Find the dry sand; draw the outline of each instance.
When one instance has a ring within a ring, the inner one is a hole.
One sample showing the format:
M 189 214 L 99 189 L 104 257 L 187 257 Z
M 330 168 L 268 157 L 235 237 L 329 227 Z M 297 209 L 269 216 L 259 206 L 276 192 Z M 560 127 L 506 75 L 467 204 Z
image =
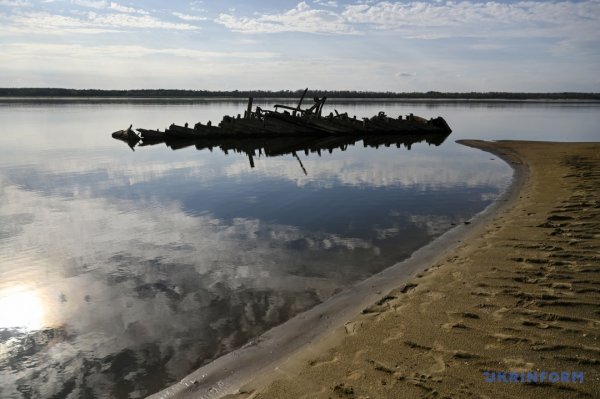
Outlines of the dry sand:
M 516 201 L 508 208 L 497 213 L 491 221 L 469 234 L 469 240 L 413 281 L 414 287 L 394 290 L 349 323 L 343 334 L 333 332 L 328 338 L 301 350 L 276 368 L 245 387 L 239 398 L 496 398 L 555 398 L 600 397 L 600 143 L 491 142 L 469 141 L 461 143 L 495 153 L 514 163 L 525 175 L 524 184 Z M 584 383 L 487 383 L 482 374 L 486 371 L 584 371 Z

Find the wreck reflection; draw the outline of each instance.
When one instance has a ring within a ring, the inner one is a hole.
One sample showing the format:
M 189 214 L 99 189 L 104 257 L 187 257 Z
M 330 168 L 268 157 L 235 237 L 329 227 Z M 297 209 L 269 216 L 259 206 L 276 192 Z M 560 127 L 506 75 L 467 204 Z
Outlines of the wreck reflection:
M 246 154 L 251 168 L 255 168 L 254 157 L 275 157 L 287 155 L 293 155 L 299 163 L 302 170 L 306 174 L 306 170 L 298 154 L 302 152 L 307 156 L 312 153 L 317 153 L 320 157 L 322 152 L 327 151 L 330 155 L 335 150 L 346 151 L 349 146 L 354 146 L 362 143 L 365 148 L 369 147 L 377 149 L 381 146 L 386 147 L 394 146 L 398 148 L 405 147 L 408 151 L 416 143 L 426 143 L 430 145 L 439 146 L 446 140 L 450 133 L 440 134 L 431 133 L 431 134 L 388 135 L 382 134 L 372 134 L 363 136 L 351 135 L 340 135 L 320 137 L 311 136 L 303 137 L 276 137 L 254 138 L 234 138 L 230 137 L 220 138 L 188 139 L 177 139 L 165 137 L 147 138 L 141 139 L 137 136 L 117 136 L 113 133 L 113 138 L 125 142 L 133 150 L 137 144 L 142 147 L 163 144 L 175 151 L 193 146 L 198 150 L 209 150 L 220 149 L 226 156 L 231 152 Z

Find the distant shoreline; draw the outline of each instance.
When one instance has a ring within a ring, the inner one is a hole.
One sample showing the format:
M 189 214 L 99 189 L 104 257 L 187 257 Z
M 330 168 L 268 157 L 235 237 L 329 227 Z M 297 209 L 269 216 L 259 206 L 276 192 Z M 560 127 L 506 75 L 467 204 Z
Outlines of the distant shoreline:
M 250 97 L 257 99 L 292 99 L 297 101 L 303 95 L 303 90 L 282 90 L 278 91 L 248 90 L 219 91 L 162 89 L 156 90 L 106 90 L 84 89 L 46 88 L 0 88 L 0 100 L 22 99 L 83 100 L 153 100 L 157 99 L 168 100 L 185 100 L 246 99 Z M 429 101 L 563 101 L 600 101 L 600 93 L 563 92 L 547 93 L 482 92 L 450 92 L 446 93 L 433 91 L 423 92 L 408 92 L 402 93 L 392 92 L 358 91 L 342 90 L 338 91 L 326 90 L 309 90 L 306 95 L 306 99 L 325 96 L 332 100 L 342 100 Z
M 149 104 L 156 103 L 195 103 L 224 102 L 247 103 L 248 99 L 243 97 L 123 97 L 93 97 L 61 96 L 57 97 L 49 96 L 0 96 L 0 104 L 52 104 L 85 103 L 89 104 L 100 103 L 110 104 L 129 103 Z M 423 98 L 359 97 L 333 97 L 328 99 L 327 103 L 331 104 L 340 103 L 393 103 L 436 104 L 586 104 L 595 105 L 600 104 L 600 99 L 504 99 L 498 98 L 494 99 L 442 98 Z M 261 97 L 253 99 L 255 103 L 265 103 L 278 101 L 283 102 L 297 103 L 299 98 L 289 97 Z M 309 99 L 306 104 L 310 103 Z

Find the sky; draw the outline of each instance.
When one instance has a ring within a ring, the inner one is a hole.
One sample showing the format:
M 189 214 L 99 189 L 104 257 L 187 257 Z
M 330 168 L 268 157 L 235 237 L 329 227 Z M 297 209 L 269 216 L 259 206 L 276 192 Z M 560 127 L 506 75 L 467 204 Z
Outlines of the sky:
M 51 87 L 113 89 L 205 89 L 212 90 L 287 89 L 368 90 L 401 92 L 434 91 L 600 92 L 600 0 L 560 1 L 478 1 L 280 0 L 215 0 L 173 0 L 169 1 L 145 0 L 0 0 L 0 87 Z

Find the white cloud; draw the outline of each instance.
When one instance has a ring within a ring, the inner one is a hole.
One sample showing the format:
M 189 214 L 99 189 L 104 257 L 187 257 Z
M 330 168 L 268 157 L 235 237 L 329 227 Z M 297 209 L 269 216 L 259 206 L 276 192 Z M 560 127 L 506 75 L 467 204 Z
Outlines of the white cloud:
M 325 34 L 352 34 L 357 32 L 347 22 L 342 16 L 331 11 L 314 9 L 305 2 L 299 2 L 296 7 L 292 9 L 279 14 L 265 14 L 254 18 L 244 17 L 239 17 L 229 14 L 220 14 L 216 21 L 233 31 L 244 33 L 266 33 L 289 32 L 301 32 Z
M 54 49 L 44 48 L 42 56 L 30 52 L 27 66 L 22 55 L 18 67 L 7 61 L 20 53 L 12 47 L 8 52 L 3 47 L 0 79 L 8 85 L 39 85 L 123 87 L 190 87 L 219 89 L 262 88 L 284 88 L 301 75 L 305 85 L 327 89 L 351 88 L 361 90 L 421 91 L 434 90 L 466 91 L 477 90 L 587 91 L 596 78 L 593 71 L 598 62 L 599 13 L 600 1 L 546 3 L 539 1 L 510 3 L 465 1 L 453 3 L 416 1 L 401 3 L 382 1 L 329 8 L 308 0 L 288 9 L 261 14 L 223 13 L 216 22 L 243 34 L 223 35 L 223 40 L 231 40 L 230 50 L 240 52 L 226 58 L 209 38 L 219 32 L 205 31 L 205 40 L 189 45 L 190 36 L 179 32 L 199 32 L 204 24 L 192 21 L 210 15 L 199 11 L 153 11 L 150 15 L 112 10 L 110 4 L 137 5 L 117 0 L 85 3 L 102 8 L 76 7 L 64 15 L 26 9 L 0 11 L 0 37 L 12 37 L 7 43 L 32 42 L 31 35 L 61 35 L 60 41 L 80 43 L 81 34 L 97 34 L 127 31 L 131 34 L 89 39 L 92 51 L 77 46 L 70 55 L 66 46 L 60 50 L 70 62 L 39 63 L 37 57 L 49 58 Z M 252 36 L 246 33 L 273 33 L 277 32 L 303 32 L 321 34 L 317 47 L 308 35 L 297 35 L 289 40 L 295 44 L 278 50 L 282 56 L 274 57 L 267 53 L 280 43 L 270 41 L 263 35 Z M 150 54 L 139 47 L 98 47 L 98 43 L 115 43 L 116 39 L 122 44 L 131 44 L 149 40 L 162 43 L 160 47 L 173 47 L 171 54 L 161 50 L 158 57 L 143 57 Z M 461 38 L 455 41 L 423 43 L 406 39 Z M 245 46 L 259 43 L 266 53 L 244 53 Z M 103 54 L 115 55 L 110 65 L 99 57 Z M 183 62 L 173 65 L 168 55 L 176 55 Z M 334 37 L 348 33 L 363 33 L 359 36 Z M 200 65 L 194 62 L 203 56 L 207 56 Z M 207 54 L 197 49 L 217 50 Z M 493 75 L 494 82 L 483 81 Z M 102 75 L 104 80 L 92 79 Z
M 75 33 L 97 33 L 109 31 L 108 27 L 97 26 L 86 20 L 62 15 L 51 14 L 46 12 L 32 12 L 22 14 L 14 15 L 4 27 L 4 31 L 10 33 L 41 33 L 52 34 Z
M 183 20 L 188 21 L 202 21 L 207 20 L 207 18 L 202 16 L 192 15 L 177 12 L 173 12 L 172 14 L 177 17 Z
M 182 50 L 177 57 L 159 53 L 155 56 L 142 57 L 124 53 L 118 53 L 112 57 L 103 57 L 102 53 L 90 54 L 91 49 L 81 54 L 75 52 L 61 57 L 50 54 L 38 55 L 33 54 L 19 56 L 2 54 L 3 63 L 0 78 L 0 86 L 12 87 L 16 84 L 34 87 L 70 87 L 85 88 L 89 87 L 112 88 L 152 88 L 159 87 L 224 89 L 231 90 L 242 88 L 248 83 L 247 75 L 256 76 L 253 81 L 260 87 L 276 87 L 268 73 L 273 59 L 235 58 L 226 54 L 215 53 L 213 58 L 201 57 L 202 52 L 189 52 Z M 289 83 L 289 79 L 283 82 L 284 75 L 277 78 L 277 86 L 284 87 L 285 82 Z M 39 64 L 44 65 L 44 74 L 39 74 Z M 248 57 L 261 56 L 248 53 Z M 247 56 L 243 52 L 238 56 Z
M 102 9 L 107 8 L 108 4 L 108 2 L 104 0 L 71 0 L 71 3 L 78 6 L 97 9 Z
M 199 0 L 195 1 L 191 1 L 190 4 L 190 8 L 194 11 L 205 11 L 202 7 L 205 1 Z
M 123 13 L 136 13 L 145 15 L 149 13 L 144 10 L 125 6 L 115 2 L 104 0 L 71 0 L 72 4 L 74 4 L 82 7 L 91 8 L 99 10 L 111 10 Z
M 317 4 L 329 7 L 333 7 L 334 8 L 338 7 L 338 3 L 337 1 L 329 0 L 314 0 L 314 3 Z
M 183 57 L 200 60 L 225 58 L 258 59 L 269 59 L 277 57 L 277 53 L 267 52 L 229 52 L 203 51 L 185 48 L 155 48 L 133 45 L 121 45 L 89 46 L 62 44 L 22 43 L 14 43 L 6 46 L 4 56 L 8 59 L 15 61 L 19 59 L 28 59 L 35 55 L 40 59 L 58 59 L 76 54 L 78 58 L 111 58 L 115 57 L 130 58 L 137 58 L 152 55 L 162 55 Z
M 2 56 L 2 72 L 0 82 L 8 86 L 14 85 L 15 79 L 24 78 L 30 80 L 32 85 L 55 86 L 72 86 L 74 81 L 82 82 L 83 87 L 98 87 L 99 82 L 109 82 L 114 87 L 142 87 L 162 85 L 169 87 L 186 87 L 186 80 L 195 79 L 209 83 L 219 77 L 242 76 L 244 69 L 248 70 L 248 65 L 265 70 L 267 64 L 278 59 L 277 53 L 267 52 L 251 52 L 207 51 L 185 48 L 152 48 L 135 45 L 101 45 L 93 46 L 18 42 L 4 46 Z M 39 75 L 39 65 L 44 65 L 44 77 Z M 133 73 L 123 75 L 123 71 L 136 71 Z M 56 80 L 49 80 L 48 76 L 52 77 Z
M 142 16 L 127 14 L 100 14 L 92 12 L 88 14 L 88 21 L 92 24 L 102 26 L 124 28 L 143 28 L 158 29 L 187 30 L 195 30 L 199 28 L 188 24 L 173 23 L 164 21 L 148 15 L 142 15 Z
M 386 1 L 370 4 L 348 5 L 341 14 L 348 23 L 367 25 L 376 29 L 400 31 L 411 37 L 428 38 L 463 36 L 521 36 L 525 31 L 530 35 L 543 36 L 592 34 L 597 37 L 597 27 L 600 22 L 600 2 L 596 0 L 590 0 L 581 2 L 564 1 L 560 2 L 526 1 L 503 3 L 494 1 L 484 2 L 465 1 L 457 2 L 452 1 L 435 3 L 416 1 L 404 3 Z
M 144 10 L 132 8 L 130 7 L 124 6 L 114 2 L 110 2 L 109 8 L 116 11 L 126 13 L 131 13 L 148 14 L 148 12 Z
M 25 0 L 0 0 L 0 6 L 15 7 L 23 7 L 30 6 L 29 2 Z
M 464 1 L 432 2 L 419 1 L 405 2 L 369 2 L 338 7 L 339 11 L 330 9 L 337 3 L 323 0 L 315 0 L 314 5 L 318 8 L 313 8 L 304 1 L 299 3 L 292 9 L 278 13 L 258 15 L 252 17 L 236 16 L 231 13 L 221 14 L 216 21 L 233 31 L 247 33 L 307 32 L 314 33 L 343 34 L 365 32 L 372 30 L 391 31 L 406 38 L 433 39 L 456 37 L 576 37 L 580 38 L 599 37 L 597 26 L 600 26 L 600 1 L 592 0 L 578 2 L 566 1 L 553 2 L 535 1 L 522 1 L 513 3 Z
M 61 34 L 80 33 L 93 34 L 113 31 L 126 30 L 134 28 L 141 29 L 193 30 L 197 30 L 200 28 L 184 23 L 173 23 L 164 21 L 149 15 L 141 15 L 122 13 L 106 13 L 89 12 L 79 17 L 68 16 L 43 12 L 29 12 L 17 14 L 4 18 L 3 29 L 4 33 L 18 33 L 29 34 L 33 33 L 44 34 Z

